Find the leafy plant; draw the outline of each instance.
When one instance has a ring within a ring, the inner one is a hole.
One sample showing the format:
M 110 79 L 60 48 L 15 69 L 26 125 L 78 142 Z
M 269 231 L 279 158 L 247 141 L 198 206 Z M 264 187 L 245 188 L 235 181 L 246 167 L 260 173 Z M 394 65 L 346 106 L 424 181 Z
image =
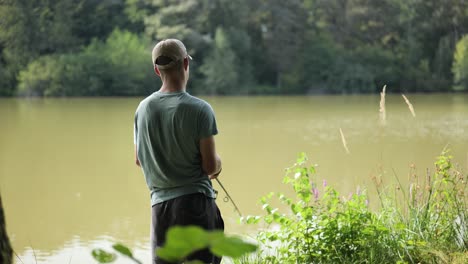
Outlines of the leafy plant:
M 271 193 L 260 200 L 267 215 L 261 217 L 257 216 L 245 218 L 246 223 L 257 223 L 262 219 L 267 225 L 267 229 L 259 233 L 258 239 L 264 246 L 264 261 L 268 263 L 361 263 L 364 259 L 375 263 L 381 259 L 391 259 L 388 253 L 387 245 L 383 243 L 383 237 L 388 234 L 388 230 L 367 207 L 367 194 L 359 190 L 347 198 L 342 198 L 336 190 L 324 183 L 323 187 L 324 193 L 320 195 L 318 186 L 311 177 L 315 172 L 315 166 L 306 167 L 307 158 L 305 154 L 301 154 L 294 166 L 288 169 L 283 182 L 292 186 L 296 195 L 295 199 L 289 198 L 282 194 Z M 278 208 L 274 208 L 269 204 L 274 195 L 288 208 L 289 212 L 281 214 Z
M 452 157 L 444 151 L 435 163 L 436 170 L 433 175 L 428 174 L 423 182 L 414 173 L 408 187 L 402 185 L 399 180 L 395 192 L 391 192 L 376 180 L 378 192 L 382 205 L 381 210 L 371 211 L 367 205 L 368 198 L 364 191 L 358 190 L 346 198 L 340 196 L 338 192 L 324 182 L 323 187 L 319 188 L 312 176 L 316 173 L 315 166 L 307 167 L 307 157 L 302 153 L 293 167 L 289 168 L 283 182 L 290 185 L 295 193 L 295 198 L 290 198 L 280 193 L 271 193 L 260 199 L 266 214 L 262 216 L 250 216 L 244 219 L 249 224 L 262 222 L 266 223 L 266 228 L 258 234 L 257 238 L 262 245 L 262 254 L 242 263 L 464 263 L 468 258 L 468 244 L 467 183 L 464 175 L 454 167 L 451 161 Z M 272 206 L 274 196 L 287 208 L 286 213 Z

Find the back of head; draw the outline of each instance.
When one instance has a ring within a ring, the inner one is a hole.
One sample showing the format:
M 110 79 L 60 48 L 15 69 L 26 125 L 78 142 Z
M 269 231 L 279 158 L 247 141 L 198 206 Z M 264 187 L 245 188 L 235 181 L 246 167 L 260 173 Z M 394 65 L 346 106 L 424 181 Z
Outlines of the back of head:
M 167 39 L 161 41 L 157 43 L 152 52 L 152 58 L 154 66 L 157 67 L 161 74 L 162 75 L 177 73 L 183 73 L 183 60 L 186 58 L 192 58 L 188 54 L 186 49 L 184 45 L 180 40 L 174 39 Z

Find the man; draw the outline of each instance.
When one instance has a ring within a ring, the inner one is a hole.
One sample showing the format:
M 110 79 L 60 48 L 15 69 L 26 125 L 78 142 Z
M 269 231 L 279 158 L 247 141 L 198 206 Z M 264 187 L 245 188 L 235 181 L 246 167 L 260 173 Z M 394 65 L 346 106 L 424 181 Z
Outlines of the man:
M 189 75 L 189 56 L 183 43 L 175 39 L 168 39 L 157 43 L 152 52 L 152 59 L 155 72 L 163 81 L 160 90 L 145 98 L 139 105 L 135 113 L 134 134 L 136 164 L 141 167 L 151 194 L 152 214 L 151 236 L 153 256 L 153 263 L 167 263 L 155 256 L 155 251 L 164 244 L 167 230 L 171 227 L 177 225 L 197 225 L 207 230 L 224 229 L 224 224 L 215 201 L 215 193 L 212 186 L 211 180 L 217 178 L 221 171 L 221 160 L 216 152 L 214 136 L 218 133 L 214 113 L 210 105 L 206 102 L 190 95 L 185 91 Z M 221 259 L 214 256 L 206 249 L 189 256 L 188 260 L 194 259 L 209 263 L 220 263 Z

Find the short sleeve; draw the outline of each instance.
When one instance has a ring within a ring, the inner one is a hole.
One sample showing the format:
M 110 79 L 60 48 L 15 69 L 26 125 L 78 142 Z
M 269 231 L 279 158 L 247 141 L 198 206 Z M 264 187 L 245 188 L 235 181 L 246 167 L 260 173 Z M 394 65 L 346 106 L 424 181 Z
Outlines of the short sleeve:
M 202 108 L 200 112 L 199 125 L 199 139 L 200 139 L 212 136 L 218 134 L 217 125 L 215 115 L 213 110 L 211 106 L 207 103 Z

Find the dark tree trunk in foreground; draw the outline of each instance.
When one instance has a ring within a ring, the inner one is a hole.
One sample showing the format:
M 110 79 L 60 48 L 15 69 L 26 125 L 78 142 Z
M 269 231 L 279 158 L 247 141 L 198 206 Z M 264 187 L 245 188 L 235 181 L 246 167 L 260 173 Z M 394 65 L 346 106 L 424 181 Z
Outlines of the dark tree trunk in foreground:
M 6 229 L 5 216 L 1 199 L 1 195 L 0 197 L 0 263 L 7 264 L 11 264 L 12 262 L 12 257 L 13 251 L 7 234 Z

